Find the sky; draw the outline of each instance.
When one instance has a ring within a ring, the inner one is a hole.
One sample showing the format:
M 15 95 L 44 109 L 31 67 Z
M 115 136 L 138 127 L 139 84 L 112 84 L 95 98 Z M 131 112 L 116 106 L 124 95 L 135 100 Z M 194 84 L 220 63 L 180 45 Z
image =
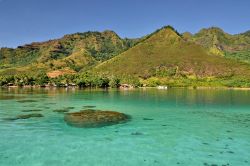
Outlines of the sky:
M 165 25 L 171 25 L 180 32 L 188 31 L 192 33 L 196 33 L 202 28 L 214 26 L 220 27 L 226 32 L 233 34 L 244 32 L 250 29 L 250 0 L 0 0 L 0 47 L 15 47 L 37 41 L 45 41 L 51 39 L 59 38 L 66 34 L 89 31 L 103 31 L 108 29 L 113 30 L 121 37 L 136 38 L 151 33 Z

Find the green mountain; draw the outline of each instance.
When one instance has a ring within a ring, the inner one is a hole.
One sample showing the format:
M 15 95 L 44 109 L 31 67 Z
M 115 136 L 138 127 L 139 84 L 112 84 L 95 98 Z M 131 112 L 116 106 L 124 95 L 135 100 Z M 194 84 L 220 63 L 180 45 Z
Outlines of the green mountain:
M 0 48 L 0 75 L 5 85 L 9 82 L 8 79 L 12 79 L 12 83 L 16 81 L 23 85 L 23 79 L 33 79 L 26 77 L 34 75 L 36 79 L 47 74 L 50 78 L 57 78 L 61 75 L 74 75 L 78 73 L 76 77 L 69 77 L 66 82 L 73 80 L 82 85 L 89 85 L 93 80 L 97 84 L 103 82 L 107 86 L 107 79 L 110 79 L 117 83 L 117 77 L 125 83 L 135 83 L 138 85 L 144 84 L 148 86 L 164 85 L 175 86 L 233 86 L 250 87 L 250 31 L 241 34 L 233 35 L 226 33 L 222 30 L 214 27 L 202 30 L 196 34 L 186 33 L 180 34 L 172 26 L 167 26 L 157 30 L 153 33 L 137 39 L 122 39 L 113 31 L 77 33 L 65 36 L 59 39 L 36 43 L 27 44 L 14 49 L 10 48 Z M 21 74 L 20 78 L 6 78 L 4 76 L 19 75 Z M 89 75 L 85 72 L 92 73 Z
M 174 78 L 178 79 L 187 78 L 193 79 L 212 78 L 230 78 L 230 79 L 242 76 L 244 74 L 244 78 L 250 79 L 250 65 L 220 56 L 208 52 L 207 48 L 205 48 L 188 40 L 177 33 L 171 28 L 165 27 L 149 36 L 148 38 L 130 49 L 115 57 L 98 65 L 94 70 L 98 72 L 105 72 L 114 75 L 119 75 L 124 77 L 129 76 L 136 76 L 143 79 L 147 79 L 152 77 L 163 78 Z
M 226 33 L 221 29 L 216 27 L 210 27 L 212 28 L 203 29 L 197 33 L 193 35 L 188 35 L 188 33 L 183 34 L 186 40 L 188 40 L 207 48 L 207 49 L 209 53 L 224 56 L 228 58 L 231 58 L 250 63 L 250 31 L 244 33 L 233 35 Z
M 26 72 L 31 72 L 35 68 L 43 71 L 64 70 L 64 69 L 76 71 L 77 72 L 88 68 L 100 62 L 111 58 L 126 50 L 134 45 L 138 41 L 135 39 L 121 39 L 115 32 L 111 31 L 105 31 L 101 33 L 99 32 L 94 32 L 78 33 L 69 35 L 65 35 L 63 38 L 54 40 L 46 41 L 48 42 L 33 43 L 21 46 L 15 49 L 9 48 L 4 48 L 0 49 L 0 69 L 0 73 L 13 74 L 28 71 Z

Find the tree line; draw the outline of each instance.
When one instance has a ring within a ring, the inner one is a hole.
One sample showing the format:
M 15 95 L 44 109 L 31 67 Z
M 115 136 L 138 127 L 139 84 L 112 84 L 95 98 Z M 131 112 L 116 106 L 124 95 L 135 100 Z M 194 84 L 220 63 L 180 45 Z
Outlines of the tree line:
M 26 86 L 55 86 L 59 87 L 68 86 L 91 87 L 103 88 L 107 87 L 118 88 L 122 82 L 122 78 L 117 77 L 112 75 L 111 76 L 105 75 L 100 75 L 86 72 L 86 73 L 77 74 L 71 75 L 65 75 L 59 76 L 55 78 L 49 78 L 46 73 L 40 73 L 36 75 L 31 76 L 26 74 L 22 74 L 7 76 L 0 76 L 0 86 L 21 86 L 19 87 Z M 137 86 L 136 83 L 135 86 Z

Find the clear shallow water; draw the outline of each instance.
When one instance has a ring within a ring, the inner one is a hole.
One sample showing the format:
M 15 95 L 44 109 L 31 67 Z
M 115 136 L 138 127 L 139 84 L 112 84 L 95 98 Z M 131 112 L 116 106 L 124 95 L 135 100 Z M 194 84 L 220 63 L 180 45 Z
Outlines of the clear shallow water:
M 43 89 L 0 89 L 0 166 L 55 166 L 59 165 L 68 166 L 84 165 L 89 166 L 128 166 L 146 165 L 150 166 L 181 165 L 186 166 L 213 165 L 211 164 L 221 165 L 250 166 L 250 91 L 232 90 L 213 90 L 209 89 L 199 90 L 177 89 L 162 90 L 150 89 L 145 90 L 139 89 L 131 91 L 101 90 L 53 89 L 49 90 Z M 52 111 L 66 107 L 76 107 L 71 112 L 82 110 L 85 105 L 94 105 L 97 109 L 117 111 L 132 115 L 132 120 L 127 123 L 99 128 L 76 128 L 66 125 L 63 119 L 64 115 Z M 11 121 L 7 121 L 3 119 L 30 113 L 21 111 L 31 109 L 42 109 L 41 113 L 45 117 Z M 26 102 L 17 102 L 21 100 L 26 100 Z

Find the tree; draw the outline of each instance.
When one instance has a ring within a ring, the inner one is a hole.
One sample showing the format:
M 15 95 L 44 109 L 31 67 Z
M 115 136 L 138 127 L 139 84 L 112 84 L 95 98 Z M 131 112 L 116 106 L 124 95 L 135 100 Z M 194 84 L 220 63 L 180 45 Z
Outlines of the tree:
M 114 88 L 116 88 L 120 86 L 120 79 L 114 76 L 113 75 L 110 79 L 109 83 L 109 87 Z
M 46 73 L 42 72 L 40 73 L 39 73 L 35 76 L 34 77 L 36 86 L 37 85 L 41 85 L 42 86 L 48 83 L 49 81 L 49 79 Z

